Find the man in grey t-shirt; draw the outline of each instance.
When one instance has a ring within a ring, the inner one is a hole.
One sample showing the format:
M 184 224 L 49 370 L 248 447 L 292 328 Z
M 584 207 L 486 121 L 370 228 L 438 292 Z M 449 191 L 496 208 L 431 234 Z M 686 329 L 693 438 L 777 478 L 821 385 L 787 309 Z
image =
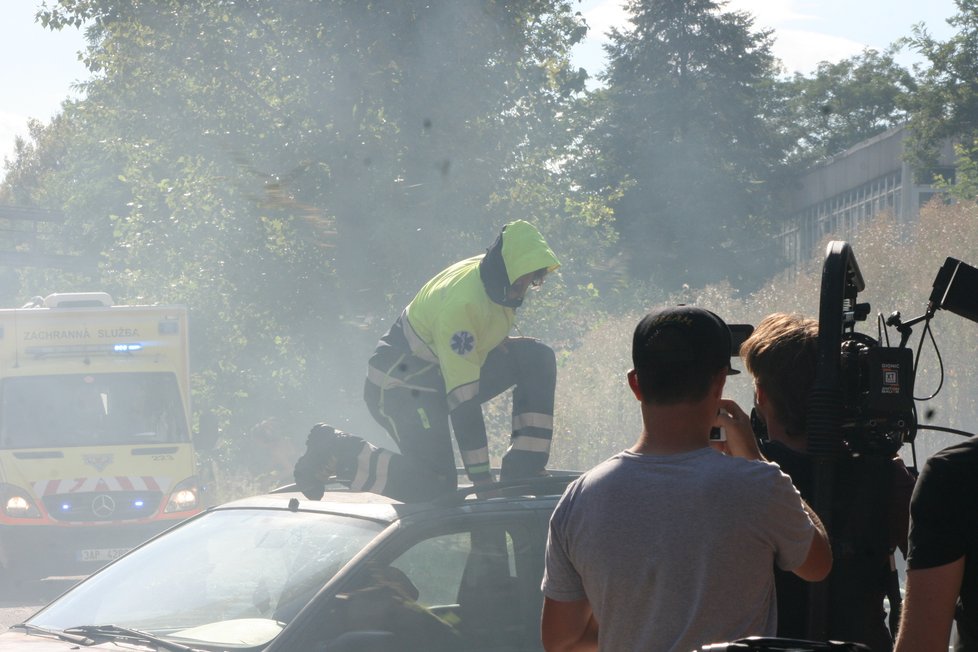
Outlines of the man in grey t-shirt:
M 542 636 L 546 651 L 584 650 L 688 652 L 707 644 L 755 635 L 773 636 L 777 627 L 773 569 L 775 564 L 813 582 L 825 578 L 831 567 L 831 552 L 824 529 L 785 475 L 761 457 L 746 414 L 734 403 L 721 397 L 727 375 L 730 371 L 731 335 L 725 323 L 710 311 L 682 306 L 651 312 L 637 326 L 633 340 L 633 370 L 628 373 L 628 384 L 641 405 L 644 429 L 635 445 L 592 469 L 569 486 L 552 516 L 546 558 Z M 710 446 L 709 433 L 714 425 L 723 425 L 728 436 L 720 452 Z

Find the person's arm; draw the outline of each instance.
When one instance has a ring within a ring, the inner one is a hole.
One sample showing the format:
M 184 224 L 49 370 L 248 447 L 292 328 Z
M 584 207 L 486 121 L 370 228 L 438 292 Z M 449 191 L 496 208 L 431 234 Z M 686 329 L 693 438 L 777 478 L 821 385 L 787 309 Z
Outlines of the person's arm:
M 833 558 L 829 538 L 822 523 L 812 508 L 802 499 L 801 503 L 815 527 L 815 529 L 806 560 L 800 565 L 791 571 L 801 579 L 811 582 L 821 581 L 828 575 L 832 568 Z
M 907 570 L 906 593 L 903 604 L 903 613 L 894 652 L 947 652 L 955 608 L 963 579 L 965 558 L 961 557 L 951 563 L 931 568 Z
M 750 422 L 750 418 L 735 401 L 722 398 L 720 405 L 723 411 L 718 415 L 716 424 L 724 427 L 727 433 L 726 450 L 730 455 L 747 459 L 765 461 L 765 458 L 759 447 Z M 805 501 L 797 496 L 814 527 L 814 532 L 805 560 L 791 571 L 803 580 L 815 582 L 825 579 L 831 570 L 833 559 L 830 541 L 824 526 L 815 512 Z
M 463 465 L 470 480 L 477 486 L 492 482 L 486 427 L 479 398 L 482 360 L 478 352 L 482 336 L 478 323 L 474 322 L 466 309 L 467 303 L 450 305 L 439 318 L 434 337 L 434 349 L 446 388 L 446 395 L 452 427 Z
M 917 480 L 910 506 L 910 526 L 908 540 L 906 589 L 897 646 L 903 652 L 917 652 L 946 651 L 964 574 L 968 540 L 962 517 L 963 511 L 971 508 L 973 497 L 967 494 L 961 481 L 975 471 L 969 458 L 959 458 L 952 447 L 933 456 L 926 462 Z
M 589 601 L 585 599 L 567 602 L 545 598 L 542 617 L 541 632 L 543 646 L 546 652 L 589 652 L 598 650 L 598 625 L 594 617 Z

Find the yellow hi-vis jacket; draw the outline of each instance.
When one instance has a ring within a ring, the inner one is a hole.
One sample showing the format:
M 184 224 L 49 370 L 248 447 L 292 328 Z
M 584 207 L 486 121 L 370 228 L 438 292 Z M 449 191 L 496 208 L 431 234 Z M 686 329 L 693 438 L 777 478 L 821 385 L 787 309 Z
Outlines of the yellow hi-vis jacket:
M 380 342 L 368 368 L 368 380 L 383 391 L 397 387 L 419 391 L 429 391 L 416 383 L 422 382 L 415 368 L 409 368 L 403 373 L 398 351 L 439 367 L 446 394 L 445 398 L 462 459 L 469 477 L 474 481 L 490 476 L 490 463 L 485 426 L 478 398 L 482 368 L 490 352 L 507 337 L 522 299 L 510 299 L 507 294 L 512 283 L 522 276 L 541 269 L 554 270 L 560 263 L 535 227 L 524 221 L 515 221 L 506 225 L 486 254 L 460 261 L 439 273 L 422 288 Z
M 439 364 L 444 379 L 450 411 L 478 394 L 481 368 L 489 353 L 507 337 L 515 320 L 515 308 L 498 303 L 490 298 L 480 273 L 480 265 L 491 252 L 461 261 L 440 272 L 423 287 L 405 309 L 408 326 L 404 330 L 412 351 L 416 356 Z M 501 254 L 508 286 L 523 275 L 542 269 L 553 271 L 560 263 L 537 229 L 528 222 L 520 220 L 506 225 L 501 233 Z

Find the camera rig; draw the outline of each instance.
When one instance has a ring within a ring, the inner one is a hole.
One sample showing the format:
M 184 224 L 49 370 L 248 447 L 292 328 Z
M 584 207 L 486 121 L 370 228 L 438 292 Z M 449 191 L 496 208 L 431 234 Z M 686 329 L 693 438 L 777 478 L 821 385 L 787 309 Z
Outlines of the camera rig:
M 937 273 L 925 313 L 904 323 L 896 311 L 885 320 L 885 327 L 894 327 L 901 335 L 899 346 L 891 346 L 883 328 L 879 339 L 855 331 L 856 322 L 867 320 L 871 304 L 858 302 L 858 296 L 866 287 L 851 246 L 842 240 L 828 243 L 821 277 L 818 349 L 816 377 L 809 399 L 807 426 L 809 453 L 829 459 L 842 456 L 879 455 L 892 457 L 904 443 L 912 443 L 919 428 L 913 391 L 919 347 L 916 358 L 908 343 L 914 325 L 924 321 L 925 333 L 937 311 L 943 309 L 978 323 L 978 270 L 949 256 Z M 933 429 L 962 433 L 951 429 L 928 426 Z
M 937 273 L 925 313 L 904 323 L 898 311 L 881 321 L 879 338 L 856 332 L 856 323 L 868 319 L 871 304 L 858 302 L 858 295 L 865 290 L 865 283 L 850 244 L 835 240 L 828 244 L 821 279 L 815 384 L 810 392 L 806 424 L 808 452 L 812 457 L 812 506 L 830 533 L 836 463 L 844 457 L 884 460 L 894 457 L 904 443 L 912 444 L 919 428 L 971 435 L 955 429 L 918 424 L 914 391 L 916 364 L 925 337 L 921 337 L 916 356 L 908 346 L 914 325 L 924 321 L 924 334 L 929 333 L 929 323 L 938 310 L 946 310 L 978 323 L 978 270 L 949 256 Z M 701 651 L 809 652 L 870 650 L 863 644 L 826 641 L 827 582 L 808 584 L 807 640 L 756 637 L 704 646 Z M 899 344 L 891 347 L 884 326 L 895 328 L 900 334 Z M 899 587 L 890 595 L 892 608 L 899 612 Z M 763 436 L 763 422 L 756 419 L 756 411 L 751 414 L 756 433 Z M 753 328 L 749 326 L 736 326 L 747 337 Z M 730 355 L 737 355 L 738 342 Z
M 925 313 L 904 323 L 897 311 L 880 324 L 878 339 L 855 331 L 856 322 L 867 320 L 871 305 L 858 302 L 859 293 L 865 291 L 865 283 L 850 244 L 833 240 L 827 246 L 821 280 L 815 381 L 810 392 L 806 423 L 808 452 L 813 458 L 812 506 L 829 532 L 833 531 L 831 512 L 836 463 L 843 458 L 890 459 L 906 443 L 913 445 L 919 426 L 913 389 L 917 362 L 925 338 L 921 336 L 916 356 L 908 346 L 913 326 L 924 321 L 924 333 L 930 333 L 930 320 L 942 309 L 978 322 L 978 270 L 949 256 L 936 276 Z M 827 588 L 824 582 L 810 585 L 807 619 L 809 638 L 824 640 L 827 620 Z M 886 327 L 894 327 L 901 335 L 898 346 L 890 346 Z M 968 434 L 960 431 L 928 425 L 928 429 Z M 899 592 L 894 592 L 890 599 L 899 602 Z

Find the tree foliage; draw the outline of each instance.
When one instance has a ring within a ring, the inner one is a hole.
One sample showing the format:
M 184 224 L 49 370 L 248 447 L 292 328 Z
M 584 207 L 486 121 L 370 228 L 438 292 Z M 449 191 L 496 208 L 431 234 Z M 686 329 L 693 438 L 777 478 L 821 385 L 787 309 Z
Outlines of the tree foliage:
M 54 0 L 42 6 L 38 20 L 52 29 L 85 28 L 91 80 L 48 126 L 34 122 L 8 167 L 0 202 L 64 211 L 66 223 L 38 226 L 57 252 L 94 263 L 77 271 L 31 269 L 0 275 L 0 298 L 6 305 L 53 291 L 107 289 L 119 302 L 177 302 L 191 306 L 195 400 L 219 411 L 231 436 L 272 415 L 296 434 L 322 418 L 370 436 L 378 433 L 360 397 L 365 359 L 394 316 L 429 276 L 453 261 L 484 251 L 504 222 L 523 217 L 539 224 L 564 266 L 521 310 L 519 330 L 556 344 L 562 375 L 557 428 L 568 437 L 597 433 L 593 447 L 555 443 L 556 458 L 578 466 L 619 446 L 634 417 L 610 416 L 579 397 L 614 376 L 606 404 L 628 408 L 619 397 L 628 326 L 649 305 L 666 301 L 716 306 L 735 322 L 758 319 L 739 294 L 761 286 L 779 267 L 769 232 L 792 174 L 911 117 L 917 159 L 923 162 L 940 139 L 963 133 L 961 174 L 974 176 L 978 32 L 978 0 L 958 0 L 960 34 L 941 44 L 919 29 L 911 42 L 932 64 L 919 81 L 894 61 L 895 48 L 821 64 L 812 76 L 781 77 L 768 32 L 754 29 L 751 17 L 712 0 L 630 0 L 631 30 L 611 32 L 604 86 L 585 93 L 585 73 L 571 67 L 568 54 L 587 29 L 570 0 L 152 0 Z M 777 281 L 752 297 L 769 311 L 818 299 L 799 284 Z M 494 452 L 504 449 L 509 410 L 489 408 Z
M 922 74 L 919 91 L 914 94 L 910 124 L 911 136 L 908 142 L 908 158 L 923 180 L 929 178 L 937 168 L 941 146 L 950 138 L 963 145 L 963 153 L 972 152 L 978 143 L 978 0 L 955 0 L 959 12 L 947 21 L 958 31 L 945 42 L 937 41 L 921 26 L 915 27 L 911 45 L 925 57 L 929 64 Z
M 787 162 L 797 169 L 813 165 L 906 121 L 908 117 L 908 103 L 917 85 L 912 73 L 894 60 L 897 49 L 895 45 L 881 53 L 869 48 L 855 56 L 835 62 L 822 61 L 811 78 L 798 73 L 784 82 L 779 94 L 787 101 L 785 117 L 785 135 L 790 145 Z
M 633 29 L 627 32 L 612 31 L 607 49 L 610 64 L 604 78 L 607 88 L 599 96 L 601 119 L 590 136 L 599 166 L 586 181 L 596 187 L 621 188 L 621 196 L 612 204 L 631 274 L 670 289 L 731 277 L 736 284 L 756 280 L 757 270 L 751 266 L 764 258 L 751 252 L 767 204 L 772 167 L 781 157 L 780 147 L 763 116 L 775 69 L 769 32 L 752 30 L 752 20 L 746 13 L 724 12 L 711 0 L 643 0 L 627 3 Z
M 69 104 L 49 127 L 38 127 L 8 172 L 4 198 L 17 203 L 55 207 L 67 213 L 63 253 L 85 253 L 99 260 L 98 270 L 79 279 L 40 270 L 22 273 L 21 292 L 34 294 L 75 289 L 106 289 L 122 302 L 180 302 L 191 306 L 197 401 L 219 409 L 235 433 L 271 414 L 283 415 L 295 429 L 327 417 L 343 425 L 357 420 L 364 365 L 370 349 L 418 286 L 442 266 L 485 250 L 506 219 L 521 217 L 537 221 L 545 232 L 595 219 L 585 205 L 538 198 L 527 189 L 548 182 L 543 166 L 567 134 L 562 123 L 586 76 L 568 65 L 567 49 L 583 36 L 584 27 L 567 2 L 555 0 L 341 1 L 311 4 L 300 0 L 162 0 L 147 2 L 63 0 L 41 10 L 40 21 L 53 29 L 85 25 L 90 45 L 84 57 L 93 74 L 82 100 Z M 606 234 L 582 246 L 556 236 L 553 243 L 562 257 L 598 257 Z

